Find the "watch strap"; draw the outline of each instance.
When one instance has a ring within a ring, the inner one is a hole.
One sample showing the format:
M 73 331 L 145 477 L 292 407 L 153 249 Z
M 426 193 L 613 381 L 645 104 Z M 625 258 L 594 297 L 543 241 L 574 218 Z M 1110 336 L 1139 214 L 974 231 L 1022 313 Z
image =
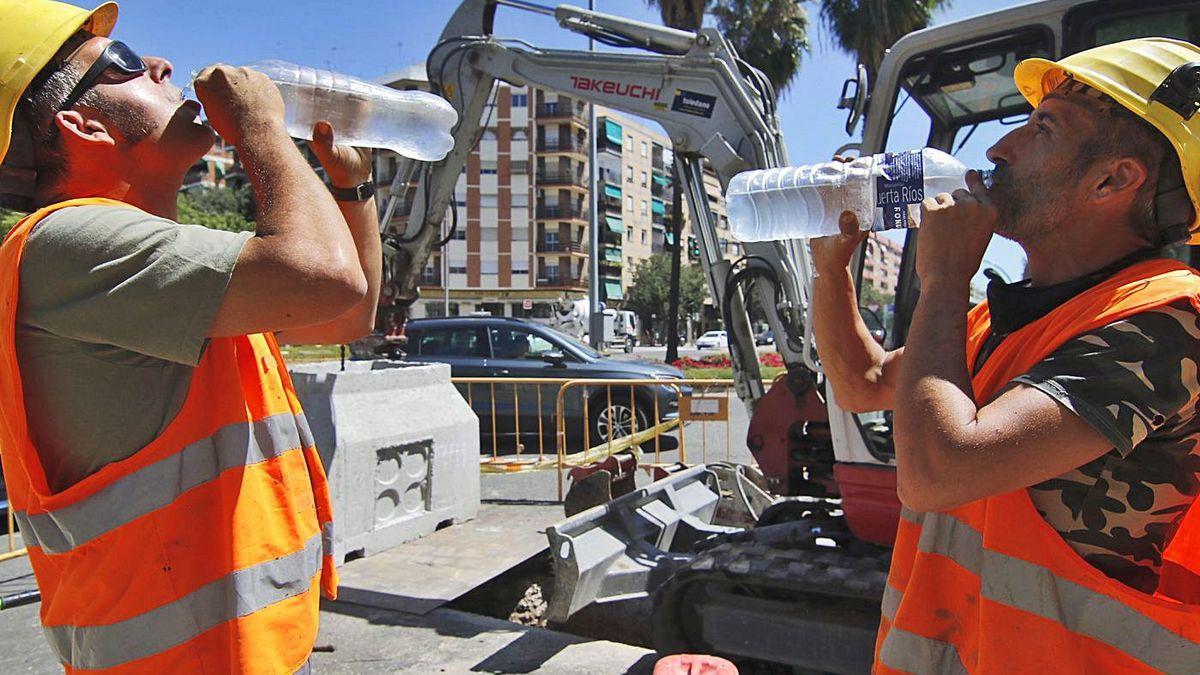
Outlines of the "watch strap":
M 329 190 L 336 201 L 344 201 L 349 202 L 360 201 L 364 201 L 375 195 L 375 185 L 373 181 L 368 181 L 351 188 L 341 188 L 330 185 Z

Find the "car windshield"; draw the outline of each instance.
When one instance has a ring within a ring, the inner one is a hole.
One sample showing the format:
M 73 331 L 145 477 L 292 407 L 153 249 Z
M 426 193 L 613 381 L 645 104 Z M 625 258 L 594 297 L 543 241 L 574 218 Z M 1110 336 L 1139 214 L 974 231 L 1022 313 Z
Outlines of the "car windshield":
M 562 341 L 567 343 L 590 358 L 602 358 L 603 355 L 593 349 L 588 345 L 572 336 L 547 326 L 547 329 L 554 333 L 556 337 Z

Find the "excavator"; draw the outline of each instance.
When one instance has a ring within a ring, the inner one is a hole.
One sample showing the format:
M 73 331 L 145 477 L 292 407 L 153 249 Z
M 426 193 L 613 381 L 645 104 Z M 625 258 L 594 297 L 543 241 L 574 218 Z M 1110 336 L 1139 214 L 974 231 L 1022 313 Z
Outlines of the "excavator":
M 548 7 L 521 0 L 463 0 L 427 58 L 428 83 L 460 113 L 453 151 L 439 163 L 406 162 L 396 176 L 382 222 L 390 224 L 397 207 L 409 212 L 401 226 L 386 225 L 389 324 L 402 327 L 430 253 L 445 241 L 442 224 L 460 173 L 486 126 L 486 111 L 499 81 L 551 90 L 659 123 L 670 137 L 679 185 L 687 202 L 709 290 L 728 332 L 736 392 L 751 416 L 746 442 L 758 467 L 691 467 L 550 529 L 557 587 L 550 601 L 550 618 L 561 621 L 591 602 L 636 596 L 653 599 L 653 643 L 662 653 L 705 652 L 776 668 L 854 673 L 868 670 L 899 509 L 889 413 L 853 414 L 842 409 L 824 383 L 811 318 L 812 265 L 801 241 L 746 243 L 736 261 L 724 257 L 702 175 L 708 165 L 724 189 L 737 172 L 788 165 L 773 87 L 717 30 L 682 31 L 565 5 Z M 842 149 L 870 154 L 925 145 L 956 154 L 995 138 L 1031 112 L 1012 80 L 1014 65 L 1030 56 L 1054 59 L 1101 44 L 1156 34 L 1200 43 L 1200 0 L 1040 0 L 911 33 L 891 47 L 871 82 L 863 65 L 845 84 L 837 107 L 847 110 L 846 133 L 851 137 L 863 123 L 861 138 Z M 492 33 L 500 8 L 548 14 L 563 28 L 620 50 L 599 52 L 546 49 Z M 913 268 L 918 229 L 907 232 L 887 348 L 902 346 L 920 290 Z M 762 380 L 747 308 L 751 295 L 766 316 L 787 370 L 768 389 Z M 718 501 L 732 494 L 754 515 L 744 528 L 713 522 Z

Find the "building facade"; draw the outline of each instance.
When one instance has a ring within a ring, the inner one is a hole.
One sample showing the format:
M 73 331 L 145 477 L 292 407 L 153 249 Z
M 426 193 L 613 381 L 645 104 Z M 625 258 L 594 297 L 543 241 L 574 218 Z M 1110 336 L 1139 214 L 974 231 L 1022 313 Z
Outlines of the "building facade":
M 884 235 L 872 235 L 868 239 L 865 249 L 865 256 L 863 262 L 862 280 L 864 284 L 869 285 L 884 295 L 894 297 L 898 287 L 900 267 L 903 249 L 902 244 Z

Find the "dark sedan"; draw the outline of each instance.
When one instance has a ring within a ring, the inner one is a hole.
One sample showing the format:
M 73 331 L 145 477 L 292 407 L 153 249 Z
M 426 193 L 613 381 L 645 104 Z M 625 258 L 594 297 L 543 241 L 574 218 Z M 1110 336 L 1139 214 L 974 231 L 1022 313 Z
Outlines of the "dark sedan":
M 683 379 L 681 370 L 662 364 L 608 358 L 573 338 L 538 323 L 514 318 L 475 316 L 411 320 L 407 326 L 406 360 L 449 363 L 453 377 L 606 379 L 611 380 L 653 379 L 667 381 Z M 587 441 L 594 446 L 608 439 L 628 435 L 634 427 L 644 429 L 651 425 L 657 407 L 659 422 L 676 418 L 678 414 L 678 386 L 632 386 L 626 386 L 571 388 L 563 402 L 568 444 L 573 449 L 581 448 L 584 435 L 584 400 L 587 396 Z M 494 436 L 499 447 L 511 449 L 516 436 L 519 410 L 520 438 L 527 451 L 542 447 L 548 452 L 555 450 L 555 412 L 559 385 L 458 384 L 459 389 L 479 417 L 484 451 L 492 449 Z M 539 445 L 539 414 L 541 418 L 541 436 Z

